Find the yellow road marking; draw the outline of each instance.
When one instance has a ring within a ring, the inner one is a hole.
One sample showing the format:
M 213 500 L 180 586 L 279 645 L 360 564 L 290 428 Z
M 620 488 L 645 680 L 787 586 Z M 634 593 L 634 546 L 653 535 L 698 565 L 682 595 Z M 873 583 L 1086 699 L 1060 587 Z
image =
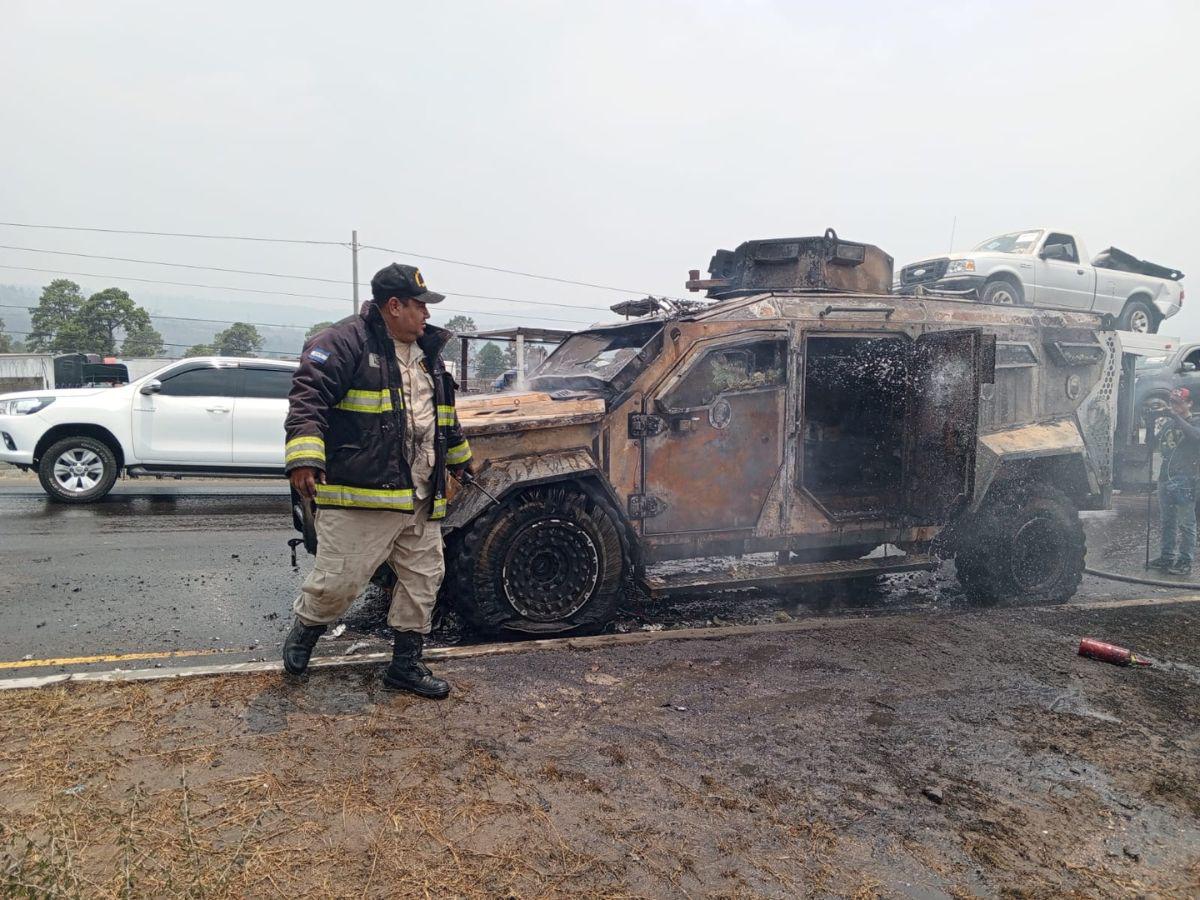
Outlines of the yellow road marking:
M 79 665 L 102 662 L 117 662 L 129 660 L 141 660 L 168 659 L 201 656 L 229 652 L 216 649 L 198 649 L 192 650 L 145 652 L 118 654 L 106 654 L 89 656 L 9 661 L 0 661 L 0 669 L 15 669 L 52 666 Z

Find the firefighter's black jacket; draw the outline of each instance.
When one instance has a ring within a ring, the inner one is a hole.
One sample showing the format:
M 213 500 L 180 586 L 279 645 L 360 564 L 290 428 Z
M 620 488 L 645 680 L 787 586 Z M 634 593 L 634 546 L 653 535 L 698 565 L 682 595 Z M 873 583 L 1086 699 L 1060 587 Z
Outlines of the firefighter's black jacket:
M 394 345 L 374 302 L 365 303 L 361 312 L 330 326 L 306 342 L 299 367 L 293 379 L 286 422 L 285 470 L 306 466 L 325 470 L 325 483 L 317 485 L 317 504 L 327 506 L 414 511 L 413 478 L 402 451 L 407 424 Z M 455 409 L 455 384 L 440 355 L 451 333 L 427 324 L 418 344 L 424 352 L 424 364 L 433 379 L 436 427 L 432 518 L 442 518 L 446 510 L 446 468 L 466 466 L 472 453 L 461 429 Z

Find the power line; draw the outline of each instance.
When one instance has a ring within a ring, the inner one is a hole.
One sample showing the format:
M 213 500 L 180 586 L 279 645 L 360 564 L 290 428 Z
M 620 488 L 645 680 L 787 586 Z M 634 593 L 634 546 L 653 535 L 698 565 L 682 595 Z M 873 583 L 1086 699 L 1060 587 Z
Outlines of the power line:
M 299 356 L 299 352 L 286 351 L 258 350 L 257 353 L 281 356 L 288 356 L 295 357 Z M 165 347 L 171 347 L 190 348 L 197 345 L 167 342 L 159 342 Z M 23 331 L 6 331 L 6 334 L 13 335 L 32 336 L 35 332 Z M 77 349 L 68 351 L 64 350 L 59 350 L 54 352 L 84 352 L 93 353 L 97 351 L 93 350 L 81 350 Z M 206 355 L 220 355 L 215 353 Z
M 215 271 L 226 273 L 257 275 L 340 284 L 350 284 L 333 279 L 326 279 L 309 276 L 237 270 L 187 264 L 103 256 L 62 251 L 0 245 L 0 249 L 71 256 L 110 261 L 117 261 Z M 608 308 L 542 301 L 444 291 L 445 295 L 468 299 L 478 299 L 538 306 L 609 312 Z M 154 280 L 128 277 L 124 280 L 183 286 L 188 286 L 316 299 L 325 299 L 343 302 L 347 299 L 328 295 L 313 295 L 255 289 Z M 74 273 L 38 268 L 0 265 L 1 268 L 62 274 L 74 274 L 88 277 L 109 278 L 120 278 L 124 276 L 100 275 L 85 273 Z
M 206 284 L 169 281 L 127 276 L 46 269 L 46 268 L 0 265 L 0 269 L 35 272 L 83 277 L 118 280 L 152 284 L 210 289 L 242 293 L 249 293 L 309 299 L 318 299 L 336 301 L 344 303 L 348 298 L 337 297 L 329 295 L 314 295 L 299 293 Z
M 0 248 L 14 251 L 39 253 L 109 261 L 116 261 L 194 270 L 213 271 L 226 273 L 309 281 L 342 285 L 348 285 L 346 281 L 339 279 L 332 279 L 313 276 L 296 275 L 250 270 L 242 270 L 211 266 L 110 256 L 37 248 L 20 247 L 0 244 Z
M 487 315 L 517 319 L 519 321 L 529 321 L 531 317 L 508 313 L 477 310 L 467 310 L 447 307 L 437 311 L 467 315 Z M 174 320 L 216 324 L 236 324 L 239 320 L 217 320 L 202 318 L 175 316 L 166 314 L 148 313 L 149 318 Z M 245 322 L 257 327 L 292 328 L 300 329 L 311 327 L 306 325 L 275 323 Z M 540 316 L 535 321 L 556 322 L 581 326 L 588 324 L 579 321 Z M 39 307 L 0 303 L 0 308 L 18 309 L 30 312 L 36 311 Z M 56 274 L 72 274 L 83 275 L 87 273 L 67 273 L 59 272 Z M 55 273 L 56 270 L 38 270 L 32 270 Z M 25 268 L 17 267 L 0 266 L 0 268 Z M 114 277 L 112 276 L 88 276 L 92 277 Z M 334 301 L 340 298 L 326 298 Z
M 238 320 L 219 320 L 148 313 L 148 317 L 152 319 L 165 319 L 200 323 L 229 325 L 236 324 L 245 324 L 260 327 L 306 329 L 312 326 L 302 325 L 277 323 L 245 322 Z M 34 307 L 0 303 L 0 309 L 19 309 L 33 312 L 40 308 Z
M 226 240 L 328 246 L 350 247 L 349 243 L 343 242 L 232 235 L 220 235 L 106 228 L 35 224 L 7 222 L 0 222 L 0 226 L 24 228 L 81 232 L 91 232 L 130 235 L 175 237 L 214 240 Z
M 587 282 L 533 273 L 435 256 L 407 250 L 402 250 L 374 245 L 360 244 L 360 249 L 367 249 L 440 262 L 501 273 L 571 285 L 610 291 L 625 294 L 648 294 L 649 292 Z
M 212 240 L 225 240 L 304 245 L 350 247 L 347 242 L 235 235 L 224 235 L 127 229 L 6 222 L 0 222 L 0 226 L 33 229 L 146 236 L 157 236 Z M 359 244 L 360 249 L 368 249 L 484 270 L 570 285 L 617 292 L 624 294 L 646 294 L 647 292 L 529 272 L 373 245 Z M 274 273 L 239 273 L 249 274 L 274 275 Z M 167 263 L 151 263 L 162 265 L 172 265 Z M 221 269 L 213 269 L 219 271 L 236 271 Z M 304 276 L 285 276 L 299 278 Z M 310 279 L 325 281 L 329 279 Z

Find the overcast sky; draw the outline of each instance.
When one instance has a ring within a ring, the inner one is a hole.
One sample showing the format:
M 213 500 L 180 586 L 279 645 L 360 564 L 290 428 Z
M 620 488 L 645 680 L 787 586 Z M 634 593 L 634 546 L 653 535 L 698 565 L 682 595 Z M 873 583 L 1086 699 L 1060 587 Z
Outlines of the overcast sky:
M 1092 253 L 1112 244 L 1192 274 L 1189 303 L 1164 332 L 1200 336 L 1200 78 L 1195 64 L 1200 7 L 1197 2 L 1055 3 L 546 2 L 474 3 L 69 2 L 0 0 L 0 221 L 342 240 L 356 227 L 365 243 L 626 288 L 679 295 L 689 267 L 704 269 L 714 249 L 761 237 L 818 234 L 831 225 L 844 237 L 878 244 L 902 263 L 948 250 L 954 218 L 959 249 L 997 233 L 1045 223 L 1076 230 Z M 0 244 L 350 280 L 345 249 L 0 228 Z M 433 289 L 571 304 L 570 310 L 454 297 L 443 306 L 514 317 L 476 316 L 482 325 L 589 323 L 622 295 L 373 251 L 362 253 L 362 280 L 391 259 L 418 263 Z M 0 265 L 36 267 L 188 282 L 349 297 L 345 286 L 0 250 Z M 247 295 L 246 301 L 279 303 L 281 320 L 339 318 L 350 303 Z M 235 292 L 163 287 L 156 294 L 237 301 Z M 0 282 L 40 285 L 53 275 L 0 269 Z

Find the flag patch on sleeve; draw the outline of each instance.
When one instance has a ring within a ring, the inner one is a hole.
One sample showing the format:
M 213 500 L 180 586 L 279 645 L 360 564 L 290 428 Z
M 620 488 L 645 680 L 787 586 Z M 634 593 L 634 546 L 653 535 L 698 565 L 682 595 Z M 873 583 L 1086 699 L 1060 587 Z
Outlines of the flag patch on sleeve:
M 323 363 L 329 359 L 330 353 L 324 349 L 318 348 L 312 348 L 308 354 L 310 359 L 318 363 Z

